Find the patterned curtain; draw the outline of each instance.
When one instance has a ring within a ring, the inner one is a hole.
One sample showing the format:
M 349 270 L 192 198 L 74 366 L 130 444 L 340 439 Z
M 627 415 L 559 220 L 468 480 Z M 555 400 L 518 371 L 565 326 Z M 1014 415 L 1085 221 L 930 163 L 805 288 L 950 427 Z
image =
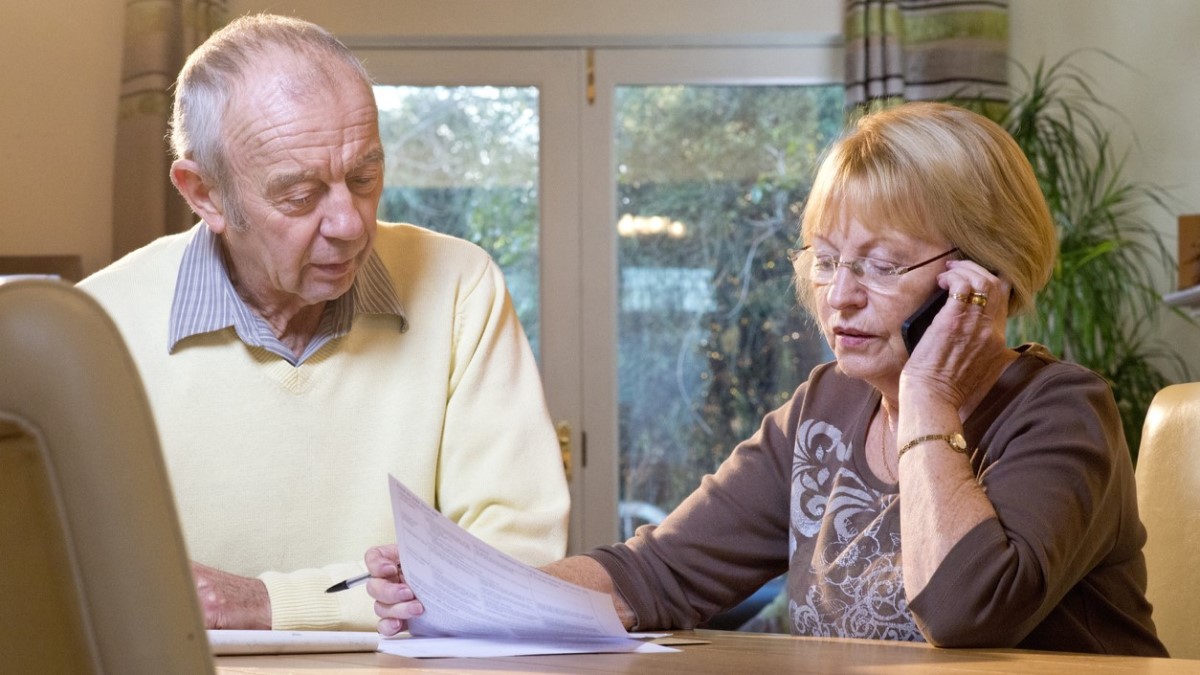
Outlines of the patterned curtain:
M 846 97 L 847 107 L 859 112 L 884 107 L 906 100 L 970 101 L 973 107 L 1001 106 L 1007 101 L 1008 0 L 846 0 L 844 20 Z
M 168 180 L 171 155 L 167 139 L 171 105 L 171 87 L 188 54 L 228 20 L 226 0 L 126 0 L 123 69 L 120 95 L 113 192 L 113 255 L 115 259 L 165 234 L 184 230 L 194 222 L 193 214 Z

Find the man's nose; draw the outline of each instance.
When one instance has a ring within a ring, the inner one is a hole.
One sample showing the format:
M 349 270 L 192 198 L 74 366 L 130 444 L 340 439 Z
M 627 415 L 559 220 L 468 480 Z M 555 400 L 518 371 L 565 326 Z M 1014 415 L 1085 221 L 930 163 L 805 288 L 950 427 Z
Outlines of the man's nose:
M 321 234 L 326 237 L 333 239 L 346 240 L 355 240 L 361 237 L 365 231 L 365 225 L 355 203 L 354 194 L 344 185 L 337 185 L 327 195 L 326 207 L 322 217 Z

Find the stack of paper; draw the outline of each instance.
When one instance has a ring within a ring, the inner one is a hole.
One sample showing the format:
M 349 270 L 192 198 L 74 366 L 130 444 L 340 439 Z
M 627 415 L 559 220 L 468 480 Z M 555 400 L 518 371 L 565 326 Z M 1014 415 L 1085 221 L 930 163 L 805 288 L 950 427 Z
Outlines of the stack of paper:
M 408 490 L 394 477 L 389 476 L 399 553 L 405 580 L 425 608 L 425 613 L 409 622 L 411 636 L 380 640 L 379 651 L 413 657 L 448 656 L 492 656 L 567 653 L 634 652 L 669 652 L 678 650 L 630 638 L 623 627 L 608 596 L 557 579 L 500 552 L 459 527 Z

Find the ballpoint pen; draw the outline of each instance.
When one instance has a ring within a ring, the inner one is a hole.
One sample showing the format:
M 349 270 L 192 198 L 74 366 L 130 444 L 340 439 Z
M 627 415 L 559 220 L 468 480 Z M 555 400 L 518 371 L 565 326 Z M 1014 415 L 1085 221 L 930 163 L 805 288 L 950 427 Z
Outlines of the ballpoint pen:
M 347 590 L 366 582 L 371 576 L 370 572 L 361 575 L 349 578 L 337 583 L 326 589 L 325 593 L 332 593 Z

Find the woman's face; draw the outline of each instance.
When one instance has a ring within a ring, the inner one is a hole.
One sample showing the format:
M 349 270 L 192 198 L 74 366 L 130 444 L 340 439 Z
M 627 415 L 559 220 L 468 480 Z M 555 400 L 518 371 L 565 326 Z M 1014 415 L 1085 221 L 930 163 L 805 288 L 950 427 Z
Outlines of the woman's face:
M 813 299 L 820 326 L 837 359 L 840 369 L 849 376 L 861 379 L 886 392 L 896 392 L 901 371 L 909 358 L 901 330 L 902 323 L 939 289 L 937 282 L 938 274 L 946 270 L 945 262 L 950 255 L 891 278 L 875 277 L 876 282 L 858 276 L 846 263 L 857 258 L 870 258 L 900 266 L 916 264 L 952 250 L 954 246 L 943 240 L 926 240 L 895 232 L 870 229 L 854 218 L 849 218 L 825 236 L 815 237 L 811 242 L 812 255 L 831 256 L 844 263 L 836 268 L 827 283 L 813 283 Z

